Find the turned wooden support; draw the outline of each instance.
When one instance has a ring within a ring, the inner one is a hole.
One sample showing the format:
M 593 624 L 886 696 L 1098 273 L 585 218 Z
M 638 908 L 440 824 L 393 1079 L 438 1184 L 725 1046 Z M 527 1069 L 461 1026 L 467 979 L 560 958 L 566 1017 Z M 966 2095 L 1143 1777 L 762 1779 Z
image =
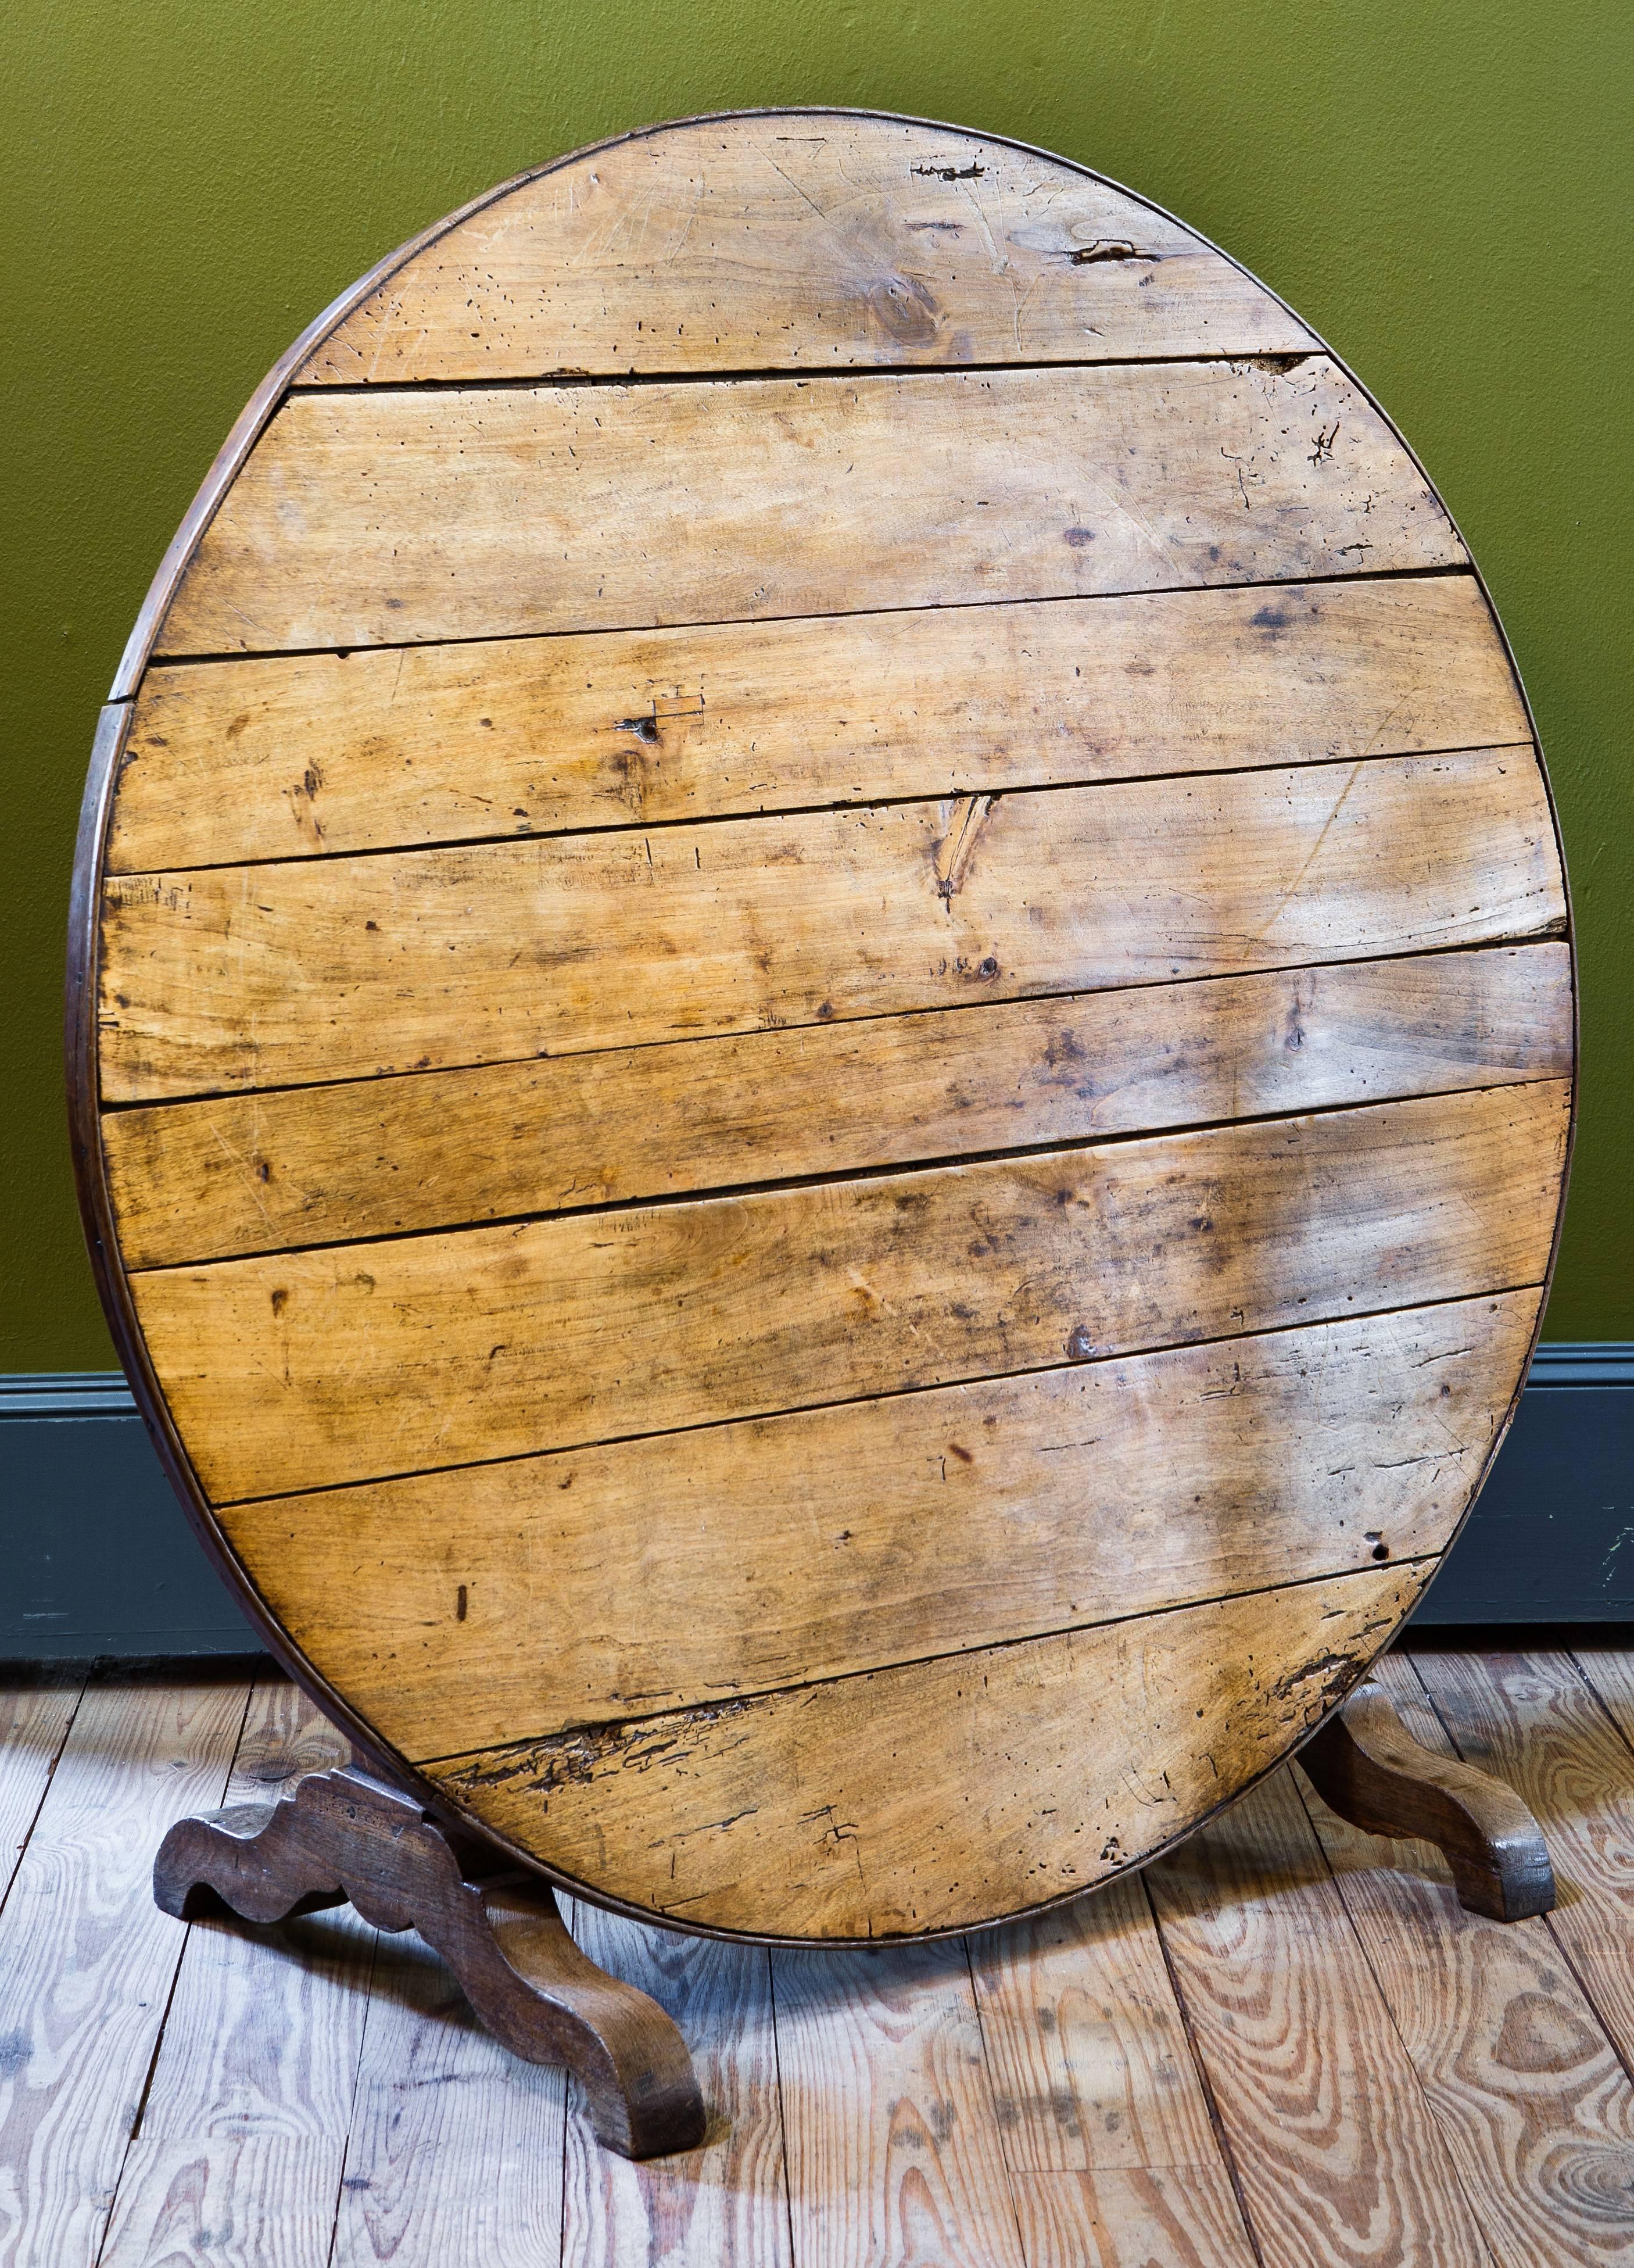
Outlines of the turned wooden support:
M 1343 1819 L 1365 1832 L 1402 1839 L 1422 1839 L 1437 1845 L 1450 1866 L 1460 1901 L 1467 1910 L 1498 1920 L 1512 1921 L 1550 1911 L 1557 1899 L 1552 1867 L 1542 1830 L 1527 1806 L 1506 1784 L 1468 1764 L 1441 1756 L 1413 1740 L 1383 1687 L 1369 1679 L 1359 1685 L 1343 1706 L 1300 1751 L 1299 1760 L 1324 1801 Z
M 187 1920 L 222 1906 L 261 1924 L 350 1901 L 366 1922 L 392 1933 L 414 1928 L 448 1962 L 479 2018 L 510 2051 L 530 2062 L 564 2064 L 580 2081 L 598 2138 L 615 2151 L 638 2159 L 695 2146 L 704 2133 L 704 2110 L 689 2054 L 674 2023 L 649 1996 L 600 1970 L 578 1948 L 561 1919 L 550 1886 L 523 1870 L 493 1872 L 497 1854 L 451 1840 L 410 1798 L 352 1765 L 305 1777 L 288 1799 L 182 1820 L 166 1835 L 154 1867 L 155 1898 L 164 1911 Z

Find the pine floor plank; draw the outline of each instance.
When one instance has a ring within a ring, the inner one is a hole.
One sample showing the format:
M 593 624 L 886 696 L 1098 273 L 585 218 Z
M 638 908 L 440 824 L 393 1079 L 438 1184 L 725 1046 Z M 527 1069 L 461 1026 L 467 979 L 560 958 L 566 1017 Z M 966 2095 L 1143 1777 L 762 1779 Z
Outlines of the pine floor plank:
M 85 1680 L 77 1678 L 0 1686 L 0 1905 L 7 1896 L 81 1698 Z
M 1599 2021 L 1563 1960 L 1543 1918 L 1505 1926 L 1462 1911 L 1440 1855 L 1427 1845 L 1391 1843 L 1346 1826 L 1300 1778 L 1300 1789 L 1345 1905 L 1490 2245 L 1498 2259 L 1524 2259 L 1543 2268 L 1634 2259 L 1634 2088 Z M 1377 1670 L 1416 1737 L 1440 1755 L 1453 1749 L 1407 1660 L 1395 1656 Z
M 1240 2180 L 1246 2209 L 1263 2260 L 1274 2268 L 1489 2268 L 1489 2257 L 1441 2136 L 1358 1941 L 1292 1780 L 1281 1771 L 1147 1874 L 1159 1925 Z
M 333 2268 L 554 2268 L 560 2260 L 565 2079 L 561 2070 L 520 2063 L 479 2026 L 447 1968 L 415 1935 L 379 1938 L 365 2029 L 362 2066 L 335 2228 Z
M 1156 2170 L 1112 2169 L 1093 2174 L 1059 2170 L 1024 2172 L 1012 2176 L 1027 2268 L 1254 2268 L 1254 2261 L 1228 2176 L 1218 2159 L 1201 2167 Z
M 1016 2173 L 1208 2166 L 1219 2161 L 1206 2103 L 1142 1885 L 1127 1876 L 1071 1904 L 970 1940 L 971 1965 L 1008 2165 Z
M 235 2259 L 234 2245 L 252 2244 L 279 2268 L 324 2268 L 328 2257 L 361 2049 L 375 1933 L 347 1907 L 264 1929 L 229 1917 L 202 1920 L 189 1931 L 140 2127 L 125 2165 L 102 2268 L 146 2268 L 150 2262 Z M 304 1774 L 345 1762 L 347 1744 L 291 1683 L 277 1679 L 254 1689 L 227 1793 L 228 1803 L 276 1800 Z
M 677 1936 L 573 1902 L 565 1906 L 573 1933 L 589 1957 L 652 1996 L 673 2016 L 694 2057 L 710 2122 L 700 2149 L 637 2165 L 599 2148 L 571 2089 L 567 2131 L 563 2258 L 566 2268 L 634 2268 L 634 2264 L 663 2263 L 665 2268 L 790 2268 L 790 2237 L 769 1956 L 762 1948 Z
M 98 2268 L 308 2268 L 328 2260 L 343 2139 L 261 2132 L 233 2139 L 203 2139 L 190 2142 L 137 2138 L 131 2145 Z
M 1548 1926 L 1626 2063 L 1634 2067 L 1634 1756 L 1599 1695 L 1568 1654 L 1547 1653 L 1474 1655 L 1415 1650 L 1412 1661 L 1461 1756 L 1510 1782 L 1543 1826 L 1556 1871 L 1560 1899 Z M 1590 1656 L 1608 1692 L 1615 1696 L 1619 1685 L 1603 1658 Z
M 184 1943 L 184 1932 L 153 1905 L 149 1878 L 157 1841 L 180 1815 L 219 1805 L 246 1710 L 247 1685 L 239 1680 L 167 1687 L 92 1686 L 79 1707 L 0 1922 L 0 1997 L 8 2049 L 0 2081 L 0 2260 L 8 2268 L 90 2268 L 96 2258 Z
M 773 1952 L 772 1972 L 795 2268 L 1021 2268 L 1020 2240 L 1005 2171 L 996 2106 L 964 1946 L 955 1940 L 859 1952 Z

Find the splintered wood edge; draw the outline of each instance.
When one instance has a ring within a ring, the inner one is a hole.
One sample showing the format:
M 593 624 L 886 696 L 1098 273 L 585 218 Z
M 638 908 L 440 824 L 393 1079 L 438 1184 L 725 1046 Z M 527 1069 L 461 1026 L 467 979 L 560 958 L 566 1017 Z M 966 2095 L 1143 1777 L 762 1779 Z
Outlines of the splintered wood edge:
M 64 1011 L 64 1067 L 76 1188 L 94 1280 L 114 1343 L 160 1462 L 212 1567 L 239 1603 L 272 1658 L 385 1780 L 412 1789 L 432 1817 L 485 1837 L 525 1868 L 559 1883 L 588 1903 L 649 1923 L 651 1909 L 611 1896 L 561 1872 L 450 1803 L 427 1776 L 408 1767 L 299 1653 L 276 1621 L 215 1520 L 179 1433 L 142 1336 L 115 1232 L 100 1135 L 96 1064 L 99 902 L 114 788 L 138 691 L 167 608 L 218 506 L 303 363 L 406 262 L 474 215 L 530 180 L 616 145 L 679 128 L 747 116 L 869 117 L 968 134 L 947 122 L 829 105 L 709 114 L 650 126 L 582 147 L 496 186 L 393 251 L 309 324 L 259 386 L 229 433 L 166 551 L 136 618 L 96 727 L 80 817 L 71 886 Z M 1536 1324 L 1513 1393 L 1440 1562 L 1456 1543 L 1512 1424 L 1540 1336 L 1559 1252 L 1577 1130 L 1580 1017 L 1575 924 L 1557 806 L 1524 681 L 1480 566 L 1421 460 L 1368 387 L 1314 329 L 1315 344 L 1382 420 L 1445 512 L 1484 600 L 1527 719 L 1553 831 L 1565 909 L 1565 940 L 1570 950 L 1572 1049 L 1570 1114 L 1555 1224 Z M 983 136 L 992 145 L 1055 161 L 1114 188 L 1165 219 L 1187 226 L 1164 207 L 1078 163 L 1006 136 Z M 770 1944 L 806 1944 L 807 1940 L 670 1921 L 684 1933 Z M 1218 253 L 1299 322 L 1288 303 L 1211 239 L 1189 230 L 1200 246 Z M 1363 1660 L 1321 1719 L 1284 1753 L 1292 1756 L 1366 1670 Z M 1072 1892 L 1028 1911 L 1071 1901 Z M 1205 1822 L 1194 1820 L 1178 1842 Z

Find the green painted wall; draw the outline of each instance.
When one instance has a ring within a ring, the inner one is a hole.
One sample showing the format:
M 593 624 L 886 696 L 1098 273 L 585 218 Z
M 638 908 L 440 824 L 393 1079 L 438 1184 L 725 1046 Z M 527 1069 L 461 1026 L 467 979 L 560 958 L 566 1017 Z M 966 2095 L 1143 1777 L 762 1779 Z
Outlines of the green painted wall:
M 1564 817 L 1583 953 L 1586 1079 L 1571 1221 L 1548 1325 L 1552 1337 L 1634 1336 L 1634 1057 L 1630 918 L 1634 301 L 1627 266 L 1634 202 L 1634 15 L 1613 0 L 13 0 L 0 51 L 0 232 L 5 244 L 4 721 L 4 1151 L 0 1170 L 1 1370 L 105 1366 L 112 1359 L 81 1250 L 62 1123 L 58 1048 L 61 946 L 76 813 L 94 716 L 151 573 L 221 438 L 264 370 L 317 310 L 393 245 L 493 181 L 564 149 L 638 122 L 710 108 L 809 100 L 914 112 L 1024 137 L 1081 159 L 1167 204 L 1268 279 L 1351 361 L 1419 448 L 1485 569 L 1534 698 Z

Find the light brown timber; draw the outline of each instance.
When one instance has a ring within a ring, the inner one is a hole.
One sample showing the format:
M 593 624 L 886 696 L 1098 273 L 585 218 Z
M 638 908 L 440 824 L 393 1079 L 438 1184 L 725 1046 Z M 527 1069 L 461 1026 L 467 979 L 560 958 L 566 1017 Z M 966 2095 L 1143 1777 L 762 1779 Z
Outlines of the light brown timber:
M 779 1951 L 771 1956 L 794 2257 L 799 2268 L 851 2268 L 855 2263 L 938 2263 L 938 2268 L 1023 2268 L 993 2095 L 963 1946 L 893 1947 L 863 1953 Z
M 1571 1057 L 1570 953 L 1564 944 L 1544 943 L 945 1011 L 694 1042 L 112 1111 L 101 1120 L 107 1167 L 127 1264 L 142 1268 L 1016 1148 L 1570 1074 Z
M 1491 2261 L 1424 2091 L 1386 2008 L 1292 1784 L 1282 1772 L 1147 1873 L 1159 1924 L 1238 2172 L 1261 2260 L 1352 2268 L 1491 2268 Z
M 0 2254 L 9 2268 L 94 2268 L 183 1948 L 184 1932 L 154 1908 L 148 1889 L 153 1845 L 181 1813 L 220 1800 L 248 1697 L 241 1683 L 202 1683 L 187 1688 L 93 1685 L 82 1699 L 0 1918 L 0 1972 L 6 1977 L 4 2070 L 0 2073 Z
M 1027 2268 L 1256 2268 L 1228 2174 L 1218 2157 L 1206 2164 L 1183 2169 L 1106 2170 L 1097 2173 L 1012 2171 L 1011 2184 Z
M 1540 1300 L 1531 1290 L 1488 1299 L 530 1459 L 224 1508 L 220 1522 L 283 1625 L 323 1675 L 402 1754 L 445 1753 L 624 1715 L 671 1708 L 1398 1560 L 1431 1558 L 1443 1549 L 1505 1414 L 1489 1382 L 1525 1359 Z
M 1218 2159 L 1209 2112 L 1142 1881 L 1132 1875 L 1103 1884 L 1093 1895 L 1034 1918 L 971 1938 L 968 1948 L 1008 2165 L 1013 2174 L 1206 2167 Z
M 117 873 L 738 814 L 800 806 L 1527 741 L 1531 730 L 1487 601 L 1470 574 L 1189 592 L 946 609 L 173 665 L 149 672 L 137 700 L 114 806 L 107 870 Z
M 1547 936 L 1564 927 L 1564 897 L 1541 772 L 1528 747 L 742 820 L 712 825 L 107 879 L 103 892 L 99 1042 L 104 1101 L 121 1103 L 569 1052 L 950 1005 Z
M 564 2174 L 563 2268 L 626 2268 L 626 2263 L 661 2262 L 664 2268 L 791 2268 L 782 2112 L 769 1956 L 764 1948 L 716 1943 L 647 1927 L 578 1902 L 563 1902 L 570 1927 L 585 1955 L 613 1975 L 651 1996 L 674 2021 L 692 2052 L 710 2122 L 701 2146 L 637 2163 L 599 2147 L 576 2090 L 570 2090 Z
M 821 1683 L 581 1730 L 463 1757 L 428 1760 L 421 1769 L 461 1808 L 569 1875 L 675 1920 L 753 1931 L 775 1914 L 777 1935 L 854 1940 L 961 1928 L 1069 1896 L 1151 1856 L 1264 1771 L 1343 1691 L 1415 1599 L 1433 1563 L 1400 1565 Z
M 1292 314 L 1230 261 L 1146 202 L 1049 154 L 954 128 L 818 112 L 705 119 L 592 150 L 527 179 L 406 263 L 318 347 L 295 377 L 298 385 L 524 378 L 551 372 L 677 372 L 1113 358 L 1120 355 L 1299 353 L 1318 343 Z
M 899 1175 L 149 1272 L 131 1279 L 141 1322 L 207 1494 L 218 1502 L 779 1410 L 1540 1283 L 1546 1270 L 1571 1104 L 1565 1082 L 1546 1082 Z
M 0 1906 L 4 1904 L 80 1702 L 85 1684 L 84 1674 L 70 1671 L 33 1675 L 26 1683 L 9 1681 L 0 1687 Z
M 1408 2051 L 1495 2259 L 1535 2262 L 1539 2268 L 1581 2268 L 1584 2263 L 1634 2260 L 1634 2088 L 1542 1918 L 1504 1926 L 1463 1911 L 1441 1855 L 1429 1844 L 1388 1844 L 1343 1822 L 1300 1777 L 1306 1807 L 1395 2029 Z M 1374 1668 L 1414 1738 L 1443 1757 L 1454 1753 L 1406 1657 L 1391 1654 Z
M 198 656 L 815 615 L 1465 565 L 1468 558 L 1440 504 L 1391 430 L 1356 386 L 1322 355 L 1295 365 L 1196 362 L 672 384 L 297 393 L 276 412 L 206 529 L 158 634 L 160 655 Z

